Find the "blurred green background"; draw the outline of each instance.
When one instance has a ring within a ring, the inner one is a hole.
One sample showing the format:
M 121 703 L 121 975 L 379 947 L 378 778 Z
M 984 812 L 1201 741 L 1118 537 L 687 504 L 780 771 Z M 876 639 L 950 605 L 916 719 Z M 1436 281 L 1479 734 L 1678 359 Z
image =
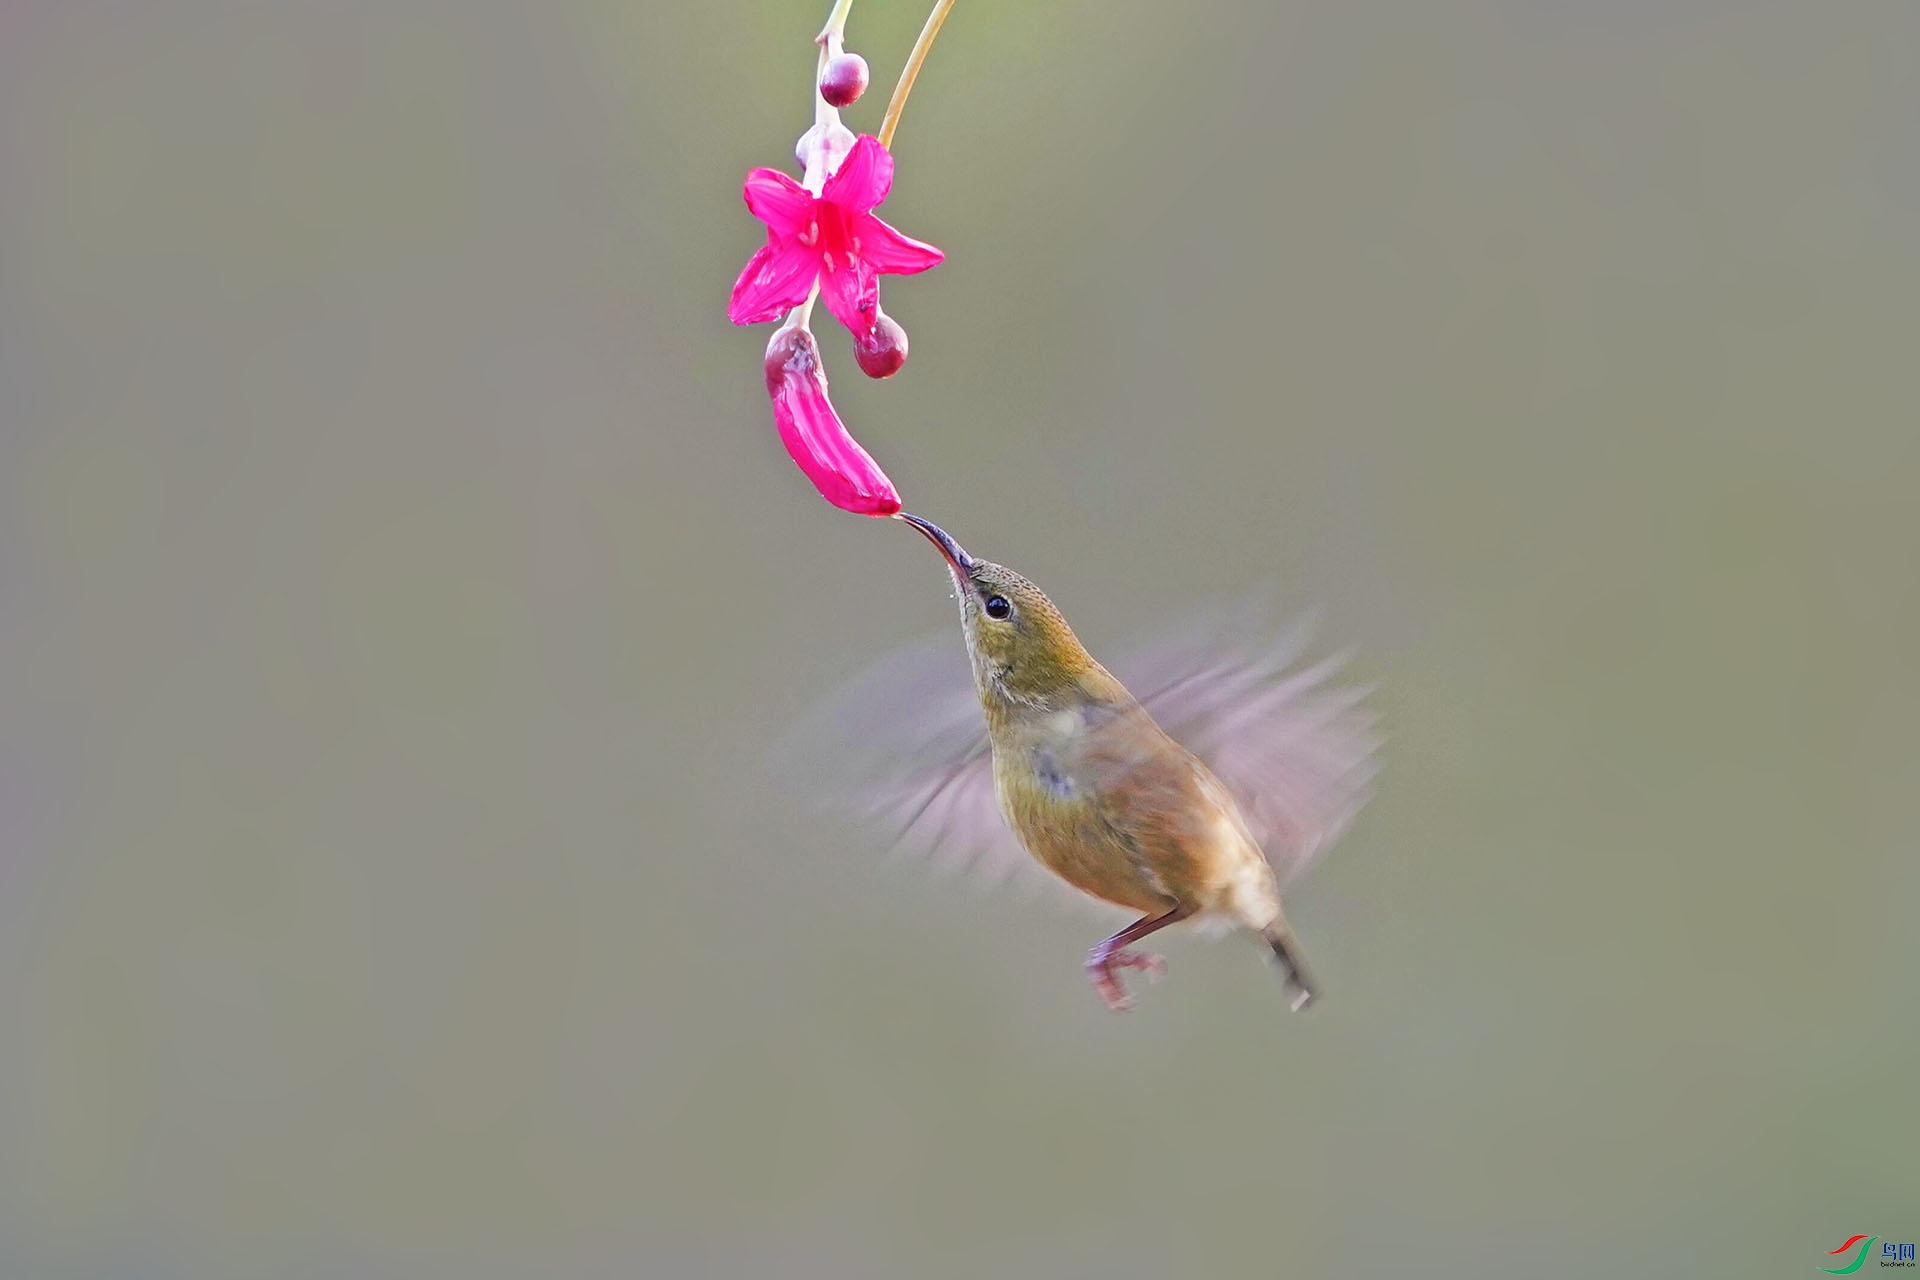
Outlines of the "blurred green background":
M 885 286 L 914 358 L 892 383 L 860 379 L 841 331 L 820 327 L 839 406 L 917 509 L 1046 586 L 1097 652 L 1204 597 L 1273 581 L 1377 682 L 1390 740 L 1377 800 L 1290 906 L 1330 998 L 1295 1018 L 1251 946 L 1169 938 L 1172 975 L 1123 1020 L 1105 1014 L 1078 969 L 1099 924 L 886 869 L 867 838 L 799 810 L 766 781 L 765 750 L 816 697 L 900 643 L 953 624 L 940 565 L 913 532 L 830 510 L 781 453 L 759 379 L 764 333 L 726 324 L 726 291 L 762 232 L 738 201 L 746 168 L 791 163 L 825 4 L 14 2 L 0 9 L 0 1267 L 3 1277 L 1802 1276 L 1849 1234 L 1920 1237 L 1920 821 L 1919 521 L 1920 8 L 1874 2 L 960 0 L 903 119 L 890 220 L 948 251 L 940 270 Z M 873 131 L 923 5 L 859 0 L 848 32 L 876 81 L 848 122 Z

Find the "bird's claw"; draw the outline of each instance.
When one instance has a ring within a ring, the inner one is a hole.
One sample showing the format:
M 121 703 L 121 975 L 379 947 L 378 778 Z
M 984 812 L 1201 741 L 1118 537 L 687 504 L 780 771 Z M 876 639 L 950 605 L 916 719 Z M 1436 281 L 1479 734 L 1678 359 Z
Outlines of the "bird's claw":
M 1090 981 L 1112 1012 L 1127 1012 L 1134 1002 L 1118 978 L 1116 971 L 1129 969 L 1144 971 L 1149 982 L 1158 982 L 1166 973 L 1166 961 L 1158 954 L 1121 949 L 1107 950 L 1097 948 L 1089 955 L 1086 966 Z

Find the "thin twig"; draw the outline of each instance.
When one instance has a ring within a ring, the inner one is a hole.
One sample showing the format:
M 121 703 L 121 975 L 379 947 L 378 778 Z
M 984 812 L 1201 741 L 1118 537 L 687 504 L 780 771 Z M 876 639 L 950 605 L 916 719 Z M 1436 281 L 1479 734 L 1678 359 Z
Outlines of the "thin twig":
M 882 146 L 889 149 L 904 106 L 922 65 L 953 4 L 953 0 L 937 0 L 911 52 L 888 104 L 877 139 Z

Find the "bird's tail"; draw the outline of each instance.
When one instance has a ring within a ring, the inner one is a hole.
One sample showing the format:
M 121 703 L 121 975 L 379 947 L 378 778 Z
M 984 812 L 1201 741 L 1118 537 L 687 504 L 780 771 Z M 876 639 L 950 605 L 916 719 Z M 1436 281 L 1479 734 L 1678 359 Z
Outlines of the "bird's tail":
M 1296 1012 L 1302 1010 L 1316 998 L 1317 986 L 1307 970 L 1301 957 L 1297 940 L 1283 918 L 1277 917 L 1261 931 L 1281 971 L 1290 1000 L 1290 1008 Z

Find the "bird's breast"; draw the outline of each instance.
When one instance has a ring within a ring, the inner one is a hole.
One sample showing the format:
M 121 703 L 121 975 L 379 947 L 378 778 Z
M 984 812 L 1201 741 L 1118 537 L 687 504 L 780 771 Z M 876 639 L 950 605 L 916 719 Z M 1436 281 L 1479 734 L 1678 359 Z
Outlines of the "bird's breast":
M 1094 896 L 1144 911 L 1162 910 L 1176 902 L 1208 914 L 1260 925 L 1279 909 L 1270 865 L 1248 832 L 1231 796 L 1205 766 L 1134 709 L 1095 707 L 1033 715 L 994 734 L 994 775 L 1000 810 L 1026 850 L 1055 874 Z
M 1172 901 L 1149 868 L 1144 867 L 1127 832 L 1112 821 L 1111 788 L 1125 783 L 1103 764 L 1085 713 L 1057 711 L 1033 719 L 1012 732 L 996 735 L 994 746 L 995 791 L 1003 817 L 1027 851 L 1051 871 L 1087 894 L 1142 911 L 1163 911 Z

